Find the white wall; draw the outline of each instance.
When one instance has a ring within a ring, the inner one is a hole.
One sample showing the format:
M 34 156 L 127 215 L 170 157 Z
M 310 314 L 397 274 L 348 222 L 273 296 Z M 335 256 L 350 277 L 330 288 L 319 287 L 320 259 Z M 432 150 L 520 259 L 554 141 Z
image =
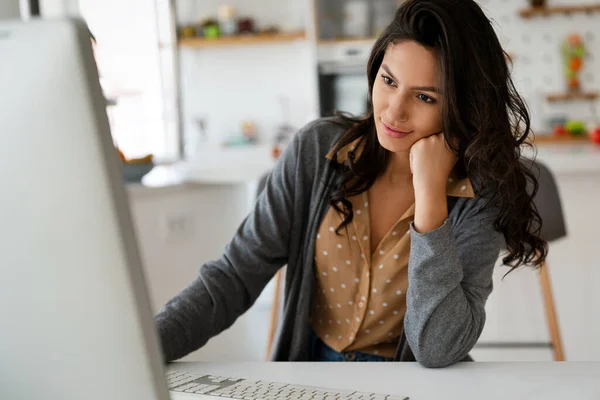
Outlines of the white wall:
M 0 3 L 0 19 L 12 19 L 20 17 L 20 7 L 19 0 L 3 0 Z
M 195 117 L 206 117 L 209 139 L 216 141 L 230 135 L 241 134 L 241 121 L 248 120 L 256 122 L 261 139 L 268 140 L 274 136 L 278 125 L 285 121 L 280 101 L 281 96 L 286 96 L 290 111 L 289 123 L 298 128 L 318 116 L 318 104 L 311 74 L 315 68 L 310 58 L 311 50 L 306 42 L 288 44 L 247 46 L 239 49 L 226 48 L 220 49 L 186 49 L 181 52 L 183 123 L 186 133 L 195 134 L 196 130 Z
M 113 99 L 118 103 L 109 110 L 113 139 L 127 157 L 142 157 L 151 153 L 160 158 L 170 155 L 165 147 L 165 129 L 162 112 L 161 73 L 158 61 L 159 53 L 156 19 L 156 9 L 154 1 L 142 0 L 79 0 L 80 11 L 97 41 L 95 52 L 103 89 L 106 97 Z
M 58 18 L 68 16 L 80 16 L 78 0 L 40 0 L 40 9 L 41 15 L 45 18 Z

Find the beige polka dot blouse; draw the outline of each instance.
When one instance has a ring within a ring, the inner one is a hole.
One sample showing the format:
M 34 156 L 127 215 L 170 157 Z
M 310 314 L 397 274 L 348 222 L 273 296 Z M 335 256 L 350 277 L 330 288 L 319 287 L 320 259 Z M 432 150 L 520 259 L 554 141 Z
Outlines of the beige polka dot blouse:
M 365 192 L 349 199 L 354 209 L 354 220 L 337 235 L 336 230 L 342 221 L 342 216 L 332 206 L 321 223 L 316 239 L 315 256 L 317 283 L 312 304 L 311 326 L 315 334 L 330 347 L 337 351 L 358 351 L 386 357 L 394 357 L 403 326 L 403 321 L 406 308 L 406 292 L 408 288 L 408 262 L 410 250 L 410 225 L 414 217 L 414 203 L 383 238 L 372 254 L 370 250 L 370 219 L 368 194 Z M 448 183 L 448 196 L 475 197 L 469 179 L 458 180 L 452 177 Z M 357 141 L 339 150 L 336 158 L 339 163 L 346 162 L 349 152 L 355 150 L 355 156 L 360 156 L 361 148 Z M 333 152 L 327 156 L 333 160 Z

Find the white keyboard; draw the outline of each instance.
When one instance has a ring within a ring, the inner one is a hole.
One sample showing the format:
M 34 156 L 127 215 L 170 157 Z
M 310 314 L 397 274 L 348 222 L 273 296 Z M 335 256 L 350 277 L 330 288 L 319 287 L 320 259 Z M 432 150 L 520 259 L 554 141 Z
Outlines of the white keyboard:
M 227 377 L 221 377 L 208 375 L 204 376 L 175 371 L 169 371 L 167 375 L 168 388 L 173 394 L 178 393 L 195 394 L 199 397 L 210 396 L 226 399 L 247 400 L 409 400 L 409 397 L 335 389 L 295 385 L 265 381 L 257 381 Z

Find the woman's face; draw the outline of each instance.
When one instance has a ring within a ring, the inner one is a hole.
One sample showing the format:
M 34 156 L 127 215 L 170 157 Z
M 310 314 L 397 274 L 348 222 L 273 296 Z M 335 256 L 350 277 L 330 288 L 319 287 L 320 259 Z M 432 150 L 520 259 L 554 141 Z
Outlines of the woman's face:
M 390 44 L 386 51 L 373 87 L 372 98 L 375 122 L 379 143 L 386 149 L 392 152 L 408 152 L 413 144 L 425 137 L 441 132 L 442 126 L 440 105 L 443 100 L 440 90 L 436 87 L 437 59 L 435 52 L 425 48 L 413 41 L 405 41 L 395 44 Z

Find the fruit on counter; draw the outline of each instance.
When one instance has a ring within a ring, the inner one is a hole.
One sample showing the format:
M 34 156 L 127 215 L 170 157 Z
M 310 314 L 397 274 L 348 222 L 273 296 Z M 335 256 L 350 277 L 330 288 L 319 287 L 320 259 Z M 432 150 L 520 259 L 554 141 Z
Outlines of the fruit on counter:
M 581 121 L 573 120 L 571 120 L 566 122 L 565 127 L 572 135 L 576 136 L 585 134 L 586 132 L 585 124 Z
M 594 128 L 590 134 L 590 139 L 593 143 L 600 144 L 600 126 L 597 126 L 595 129 Z
M 565 127 L 564 125 L 558 124 L 560 125 L 556 125 L 553 129 L 553 135 L 558 136 L 567 136 L 569 133 Z

